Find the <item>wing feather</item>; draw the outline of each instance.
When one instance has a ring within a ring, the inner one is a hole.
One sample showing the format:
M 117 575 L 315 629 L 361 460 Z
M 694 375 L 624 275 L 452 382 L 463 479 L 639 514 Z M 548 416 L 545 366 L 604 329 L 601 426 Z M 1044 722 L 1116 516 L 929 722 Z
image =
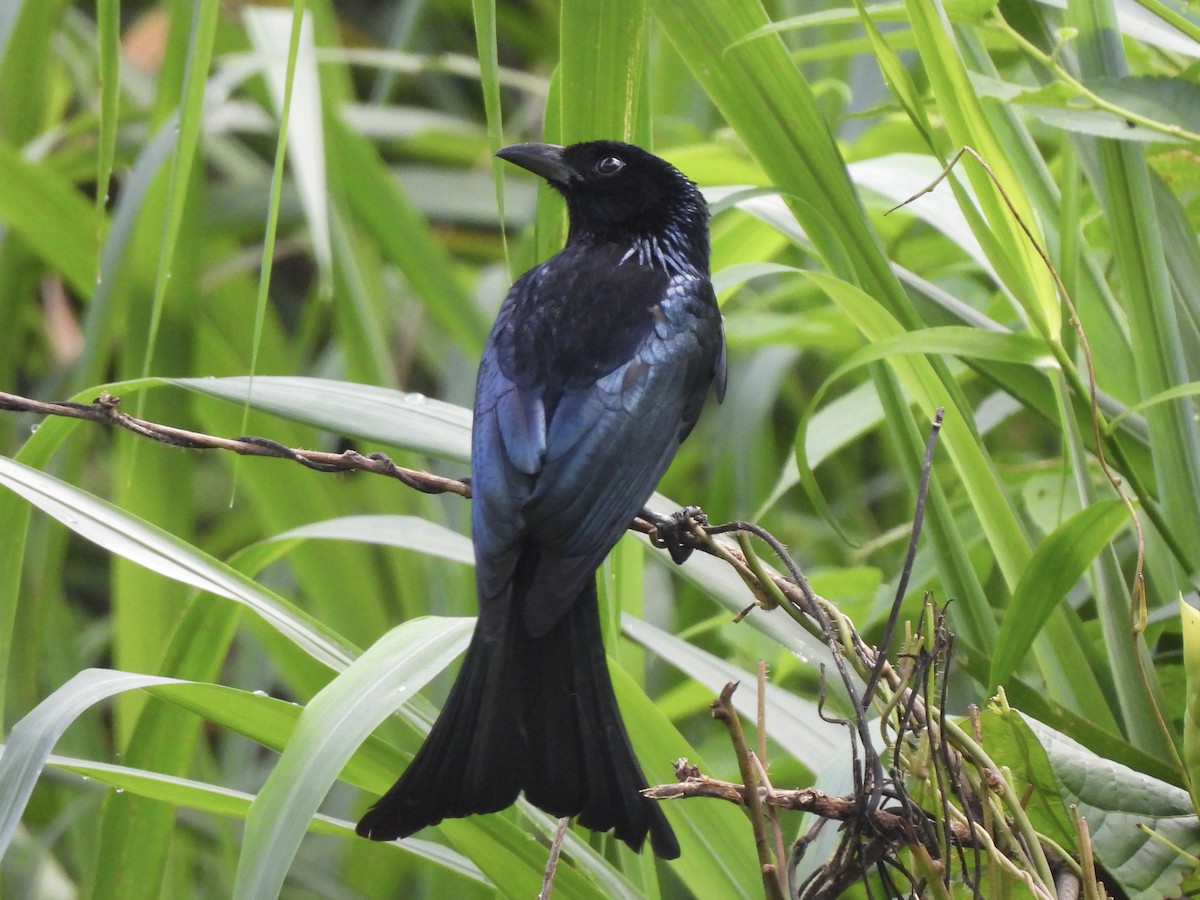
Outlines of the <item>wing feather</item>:
M 680 444 L 694 424 L 723 354 L 721 324 L 707 281 L 677 278 L 670 284 L 633 347 L 633 354 L 595 380 L 567 382 L 549 397 L 544 381 L 510 378 L 501 370 L 505 349 L 496 350 L 490 341 L 481 366 L 473 448 L 473 525 L 481 599 L 498 595 L 511 579 L 523 546 L 537 545 L 537 560 L 525 592 L 524 623 L 534 637 L 546 633 L 563 615 L 653 491 Z M 503 313 L 493 334 L 503 333 Z

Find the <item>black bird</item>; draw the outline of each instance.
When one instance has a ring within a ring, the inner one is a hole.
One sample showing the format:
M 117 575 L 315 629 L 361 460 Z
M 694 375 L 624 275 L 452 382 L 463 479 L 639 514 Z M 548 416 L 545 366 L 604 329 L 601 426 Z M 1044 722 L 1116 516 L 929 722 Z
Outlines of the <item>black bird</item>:
M 483 352 L 475 397 L 472 451 L 472 526 L 480 615 L 461 670 L 430 736 L 399 780 L 359 821 L 357 834 L 380 841 L 404 837 L 443 819 L 502 810 L 520 794 L 555 817 L 572 816 L 591 830 L 608 831 L 639 851 L 648 833 L 655 854 L 671 860 L 681 851 L 660 806 L 639 793 L 647 784 L 619 714 L 603 647 L 595 580 L 598 567 L 652 492 L 683 439 L 693 428 L 710 386 L 723 398 L 725 382 L 724 332 L 709 275 L 708 208 L 694 184 L 667 162 L 633 145 L 599 140 L 565 147 L 532 143 L 504 147 L 496 155 L 547 179 L 566 199 L 570 227 L 565 249 L 520 277 L 502 305 Z

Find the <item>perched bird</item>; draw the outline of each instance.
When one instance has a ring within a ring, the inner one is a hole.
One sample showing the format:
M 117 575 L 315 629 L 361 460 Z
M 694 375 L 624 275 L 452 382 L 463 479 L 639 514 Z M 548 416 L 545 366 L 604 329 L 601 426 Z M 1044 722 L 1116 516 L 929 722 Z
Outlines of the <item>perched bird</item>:
M 666 859 L 679 856 L 678 841 L 659 806 L 639 793 L 647 785 L 619 713 L 603 648 L 595 579 L 598 567 L 650 495 L 683 440 L 693 428 L 711 385 L 724 396 L 725 354 L 721 319 L 710 280 L 707 206 L 694 184 L 664 160 L 630 144 L 599 140 L 565 147 L 527 142 L 503 148 L 496 155 L 545 178 L 566 200 L 570 230 L 564 250 L 517 279 L 502 306 L 484 349 L 475 397 L 472 448 L 472 523 L 479 615 L 462 667 L 430 735 L 400 779 L 360 820 L 357 834 L 381 841 L 403 837 L 445 818 L 497 811 L 512 805 L 522 790 L 531 803 L 556 817 L 573 816 L 590 830 L 609 831 L 638 851 L 649 833 L 653 852 Z

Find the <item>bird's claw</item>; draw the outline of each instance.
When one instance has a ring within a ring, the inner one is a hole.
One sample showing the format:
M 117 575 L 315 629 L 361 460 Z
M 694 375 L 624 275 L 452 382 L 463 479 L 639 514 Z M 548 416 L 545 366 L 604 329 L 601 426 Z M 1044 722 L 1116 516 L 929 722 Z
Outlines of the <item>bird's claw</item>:
M 661 516 L 645 510 L 641 516 L 653 524 L 655 531 L 650 540 L 657 546 L 667 550 L 675 564 L 680 565 L 686 561 L 695 549 L 689 542 L 692 521 L 704 527 L 708 522 L 708 517 L 699 506 L 686 506 L 667 516 Z

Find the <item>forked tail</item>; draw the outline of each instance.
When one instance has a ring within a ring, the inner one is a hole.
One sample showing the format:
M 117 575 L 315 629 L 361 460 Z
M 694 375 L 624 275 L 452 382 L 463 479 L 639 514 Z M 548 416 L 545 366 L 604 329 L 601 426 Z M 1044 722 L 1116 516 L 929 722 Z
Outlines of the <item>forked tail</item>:
M 357 826 L 357 834 L 377 840 L 399 839 L 446 818 L 498 811 L 511 805 L 523 789 L 529 802 L 556 817 L 573 816 L 585 827 L 601 832 L 609 830 L 635 850 L 640 850 L 648 833 L 655 854 L 668 860 L 679 856 L 679 844 L 659 805 L 639 793 L 647 784 L 624 727 L 613 690 L 602 641 L 594 579 L 546 635 L 532 639 L 525 630 L 519 602 L 510 601 L 502 616 L 478 625 L 448 699 L 426 742 L 396 784 L 370 809 Z

